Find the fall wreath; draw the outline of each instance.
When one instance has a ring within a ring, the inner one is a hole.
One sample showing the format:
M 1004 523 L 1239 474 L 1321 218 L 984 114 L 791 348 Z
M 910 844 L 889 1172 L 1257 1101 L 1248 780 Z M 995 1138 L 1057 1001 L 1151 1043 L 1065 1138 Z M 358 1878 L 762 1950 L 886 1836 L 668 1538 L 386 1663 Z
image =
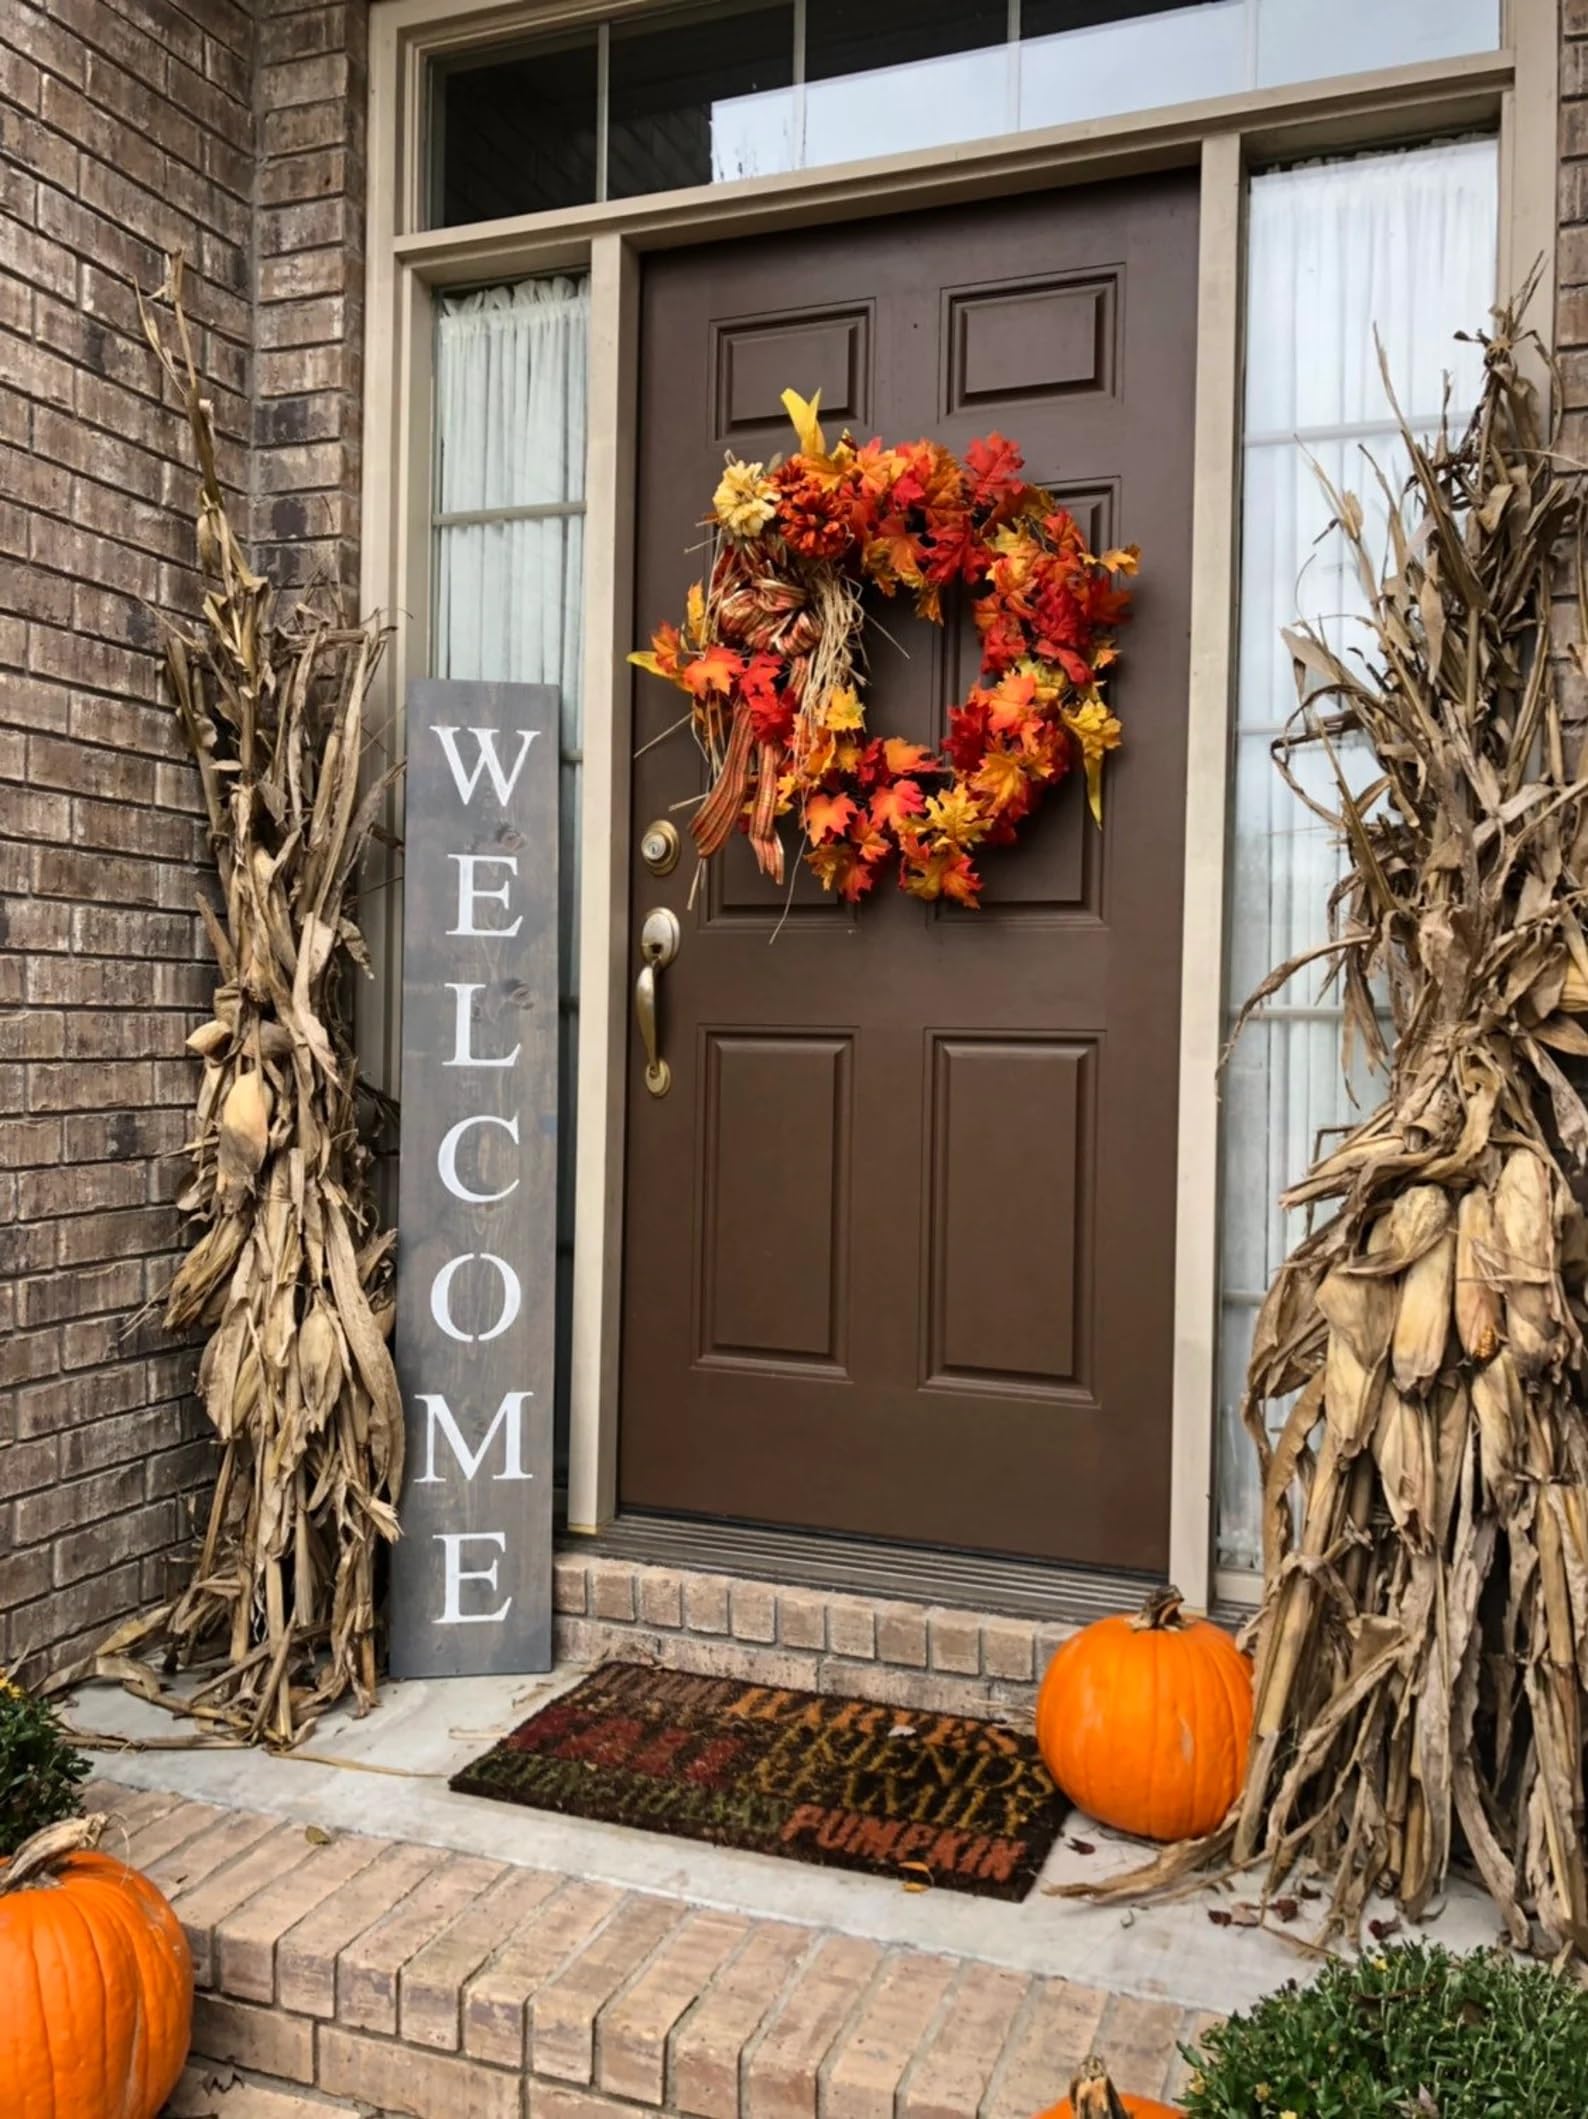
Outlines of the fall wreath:
M 857 902 L 896 854 L 901 888 L 920 898 L 978 902 L 978 849 L 1010 842 L 1045 792 L 1079 763 L 1100 825 L 1102 762 L 1122 733 L 1100 690 L 1130 599 L 1113 578 L 1136 571 L 1135 547 L 1092 555 L 1074 519 L 1044 490 L 1026 482 L 1018 448 L 996 433 L 969 445 L 962 461 L 934 442 L 857 445 L 847 431 L 830 451 L 818 420 L 820 392 L 810 400 L 783 393 L 800 444 L 794 455 L 765 464 L 729 458 L 707 519 L 717 541 L 709 582 L 691 587 L 683 629 L 664 623 L 632 661 L 690 694 L 690 723 L 709 764 L 710 786 L 691 824 L 701 859 L 718 852 L 736 826 L 746 833 L 761 871 L 782 882 L 785 870 L 778 818 L 798 814 L 807 862 L 825 888 Z M 941 752 L 866 729 L 862 589 L 912 592 L 920 615 L 941 625 L 943 592 L 965 584 L 981 640 L 980 680 L 952 710 Z

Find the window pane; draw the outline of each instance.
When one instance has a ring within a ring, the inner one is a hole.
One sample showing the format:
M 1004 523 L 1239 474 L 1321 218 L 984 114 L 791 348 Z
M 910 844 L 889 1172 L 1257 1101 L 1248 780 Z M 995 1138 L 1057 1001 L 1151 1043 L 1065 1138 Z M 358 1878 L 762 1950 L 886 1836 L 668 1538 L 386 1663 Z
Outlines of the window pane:
M 560 692 L 559 1076 L 557 1449 L 559 1466 L 565 1461 L 573 1177 L 579 844 L 583 516 L 579 511 L 500 521 L 447 523 L 446 516 L 521 505 L 580 504 L 584 493 L 588 284 L 560 275 L 440 300 L 435 351 L 436 459 L 433 667 L 437 677 L 549 683 Z
M 786 171 L 794 165 L 794 12 L 787 0 L 779 4 L 715 5 L 651 24 L 612 24 L 610 47 L 607 193 L 621 197 Z
M 1023 0 L 1019 127 L 1031 129 L 1239 92 L 1247 83 L 1247 0 L 1216 0 L 1162 12 L 1144 0 Z
M 597 34 L 594 27 L 508 58 L 499 52 L 475 65 L 438 69 L 433 79 L 432 108 L 435 224 L 451 225 L 537 211 L 557 210 L 592 201 L 597 197 Z
M 437 509 L 440 513 L 583 501 L 585 471 L 584 416 L 588 293 L 585 282 L 560 275 L 443 299 L 439 324 L 435 381 L 437 432 Z
M 814 166 L 998 135 L 1013 125 L 1007 0 L 873 0 L 861 7 L 852 0 L 808 0 L 807 21 L 804 164 Z
M 1453 419 L 1476 397 L 1482 367 L 1477 348 L 1453 343 L 1453 333 L 1484 323 L 1495 292 L 1498 156 L 1491 140 L 1260 174 L 1250 184 L 1239 651 L 1229 893 L 1228 1000 L 1232 1014 L 1271 967 L 1326 939 L 1327 898 L 1342 866 L 1330 832 L 1280 780 L 1269 746 L 1296 703 L 1282 629 L 1304 614 L 1344 647 L 1361 640 L 1362 591 L 1338 537 L 1323 537 L 1331 513 L 1307 457 L 1338 487 L 1359 495 L 1378 549 L 1386 517 L 1364 450 L 1398 486 L 1403 467 L 1373 345 L 1377 328 L 1400 401 L 1417 426 L 1436 424 L 1445 373 L 1451 374 Z M 1255 1455 L 1238 1419 L 1255 1313 L 1275 1269 L 1305 1229 L 1302 1216 L 1282 1214 L 1277 1195 L 1303 1175 L 1327 1130 L 1352 1125 L 1371 1111 L 1382 1090 L 1359 1063 L 1349 1093 L 1341 1078 L 1339 1010 L 1318 966 L 1291 979 L 1241 1036 L 1223 1075 L 1218 1549 L 1222 1566 L 1255 1567 L 1260 1557 L 1260 1504 Z M 1302 752 L 1291 767 L 1307 791 L 1334 806 L 1327 761 Z M 1373 775 L 1366 751 L 1342 761 L 1358 788 Z
M 1491 50 L 1499 43 L 1499 0 L 1415 0 L 1415 4 L 1386 4 L 1386 0 L 1257 0 L 1257 86 L 1277 85 Z

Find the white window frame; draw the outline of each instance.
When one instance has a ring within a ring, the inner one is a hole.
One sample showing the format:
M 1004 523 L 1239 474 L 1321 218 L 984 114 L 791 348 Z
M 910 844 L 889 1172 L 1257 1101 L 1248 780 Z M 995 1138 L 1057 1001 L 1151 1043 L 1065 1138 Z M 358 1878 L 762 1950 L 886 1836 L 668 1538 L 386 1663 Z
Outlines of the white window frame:
M 1219 1151 L 1218 1063 L 1223 1015 L 1226 828 L 1235 650 L 1243 217 L 1246 170 L 1281 160 L 1494 127 L 1500 138 L 1499 286 L 1542 253 L 1546 264 L 1537 326 L 1553 334 L 1558 30 L 1554 0 L 1507 0 L 1504 48 L 1470 57 L 1243 94 L 929 151 L 449 228 L 427 229 L 426 98 L 431 61 L 519 41 L 538 30 L 643 13 L 666 0 L 371 0 L 361 589 L 364 603 L 399 619 L 379 702 L 399 749 L 404 680 L 429 668 L 432 305 L 437 291 L 556 270 L 588 269 L 591 287 L 584 654 L 580 1016 L 568 1527 L 599 1530 L 616 1511 L 625 1087 L 629 1053 L 629 724 L 638 304 L 641 255 L 659 249 L 1180 166 L 1201 170 L 1181 1014 L 1170 1570 L 1192 1603 L 1251 1598 L 1252 1577 L 1213 1572 Z M 374 888 L 370 940 L 378 972 L 360 1016 L 360 1054 L 375 1080 L 395 1087 L 402 924 L 395 892 Z

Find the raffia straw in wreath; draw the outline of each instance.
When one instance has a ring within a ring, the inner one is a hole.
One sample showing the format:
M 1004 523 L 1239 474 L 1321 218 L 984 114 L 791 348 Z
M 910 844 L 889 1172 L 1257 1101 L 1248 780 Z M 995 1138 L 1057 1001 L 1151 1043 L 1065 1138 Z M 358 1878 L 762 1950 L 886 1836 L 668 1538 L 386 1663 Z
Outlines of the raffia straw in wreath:
M 198 1231 L 165 1296 L 164 1321 L 171 1330 L 207 1329 L 197 1386 L 220 1446 L 217 1481 L 191 1581 L 176 1599 L 124 1625 L 58 1683 L 102 1674 L 212 1729 L 284 1747 L 298 1740 L 324 1708 L 351 1691 L 362 1707 L 375 1696 L 375 1552 L 395 1535 L 404 1443 L 401 1404 L 389 1350 L 394 1232 L 378 1230 L 348 1012 L 350 971 L 370 966 L 355 920 L 357 875 L 393 774 L 365 775 L 368 691 L 385 639 L 378 624 L 345 624 L 329 591 L 310 590 L 283 615 L 269 583 L 249 567 L 230 525 L 217 472 L 212 411 L 202 392 L 183 303 L 179 255 L 156 299 L 170 304 L 177 354 L 144 304 L 145 331 L 188 416 L 199 469 L 197 552 L 207 591 L 199 628 L 166 627 L 166 664 L 173 700 L 198 768 L 221 889 L 221 913 L 199 900 L 220 973 L 212 1019 L 187 1041 L 202 1062 L 189 1181 L 178 1202 Z M 135 1650 L 172 1668 L 218 1652 L 222 1664 L 197 1691 L 172 1690 Z
M 1338 833 L 1347 858 L 1324 949 L 1343 991 L 1348 1031 L 1388 1066 L 1382 1105 L 1319 1160 L 1283 1203 L 1326 1213 L 1280 1267 L 1257 1323 L 1244 1413 L 1263 1468 L 1264 1595 L 1255 1638 L 1256 1720 L 1243 1791 L 1218 1835 L 1168 1852 L 1106 1895 L 1162 1889 L 1220 1862 L 1265 1864 L 1268 1893 L 1295 1869 L 1328 1878 L 1325 1935 L 1355 1932 L 1369 1893 L 1392 1892 L 1410 1917 L 1429 1912 L 1463 1846 L 1519 1944 L 1588 1954 L 1588 1887 L 1584 1867 L 1584 1701 L 1588 1678 L 1588 1112 L 1578 1088 L 1588 1051 L 1588 786 L 1579 731 L 1567 730 L 1549 632 L 1558 553 L 1575 548 L 1579 634 L 1566 653 L 1588 673 L 1584 489 L 1540 436 L 1534 392 L 1518 366 L 1529 285 L 1484 338 L 1484 388 L 1465 433 L 1424 446 L 1401 421 L 1411 476 L 1390 503 L 1390 557 L 1381 572 L 1367 553 L 1361 504 L 1325 485 L 1368 601 L 1366 653 L 1344 657 L 1312 626 L 1289 633 L 1301 705 L 1274 753 L 1283 777 Z M 1329 804 L 1304 787 L 1292 759 L 1309 746 L 1323 754 L 1336 784 Z M 1247 1005 L 1248 1014 L 1307 960 L 1280 966 Z M 1364 743 L 1372 752 L 1371 784 L 1351 791 Z M 1267 1408 L 1289 1409 L 1274 1442 Z

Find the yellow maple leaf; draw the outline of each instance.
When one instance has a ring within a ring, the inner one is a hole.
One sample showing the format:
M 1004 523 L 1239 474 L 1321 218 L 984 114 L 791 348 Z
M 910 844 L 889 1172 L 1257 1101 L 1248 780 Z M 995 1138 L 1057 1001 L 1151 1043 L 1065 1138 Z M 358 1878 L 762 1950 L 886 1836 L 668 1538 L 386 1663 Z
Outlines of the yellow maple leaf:
M 1138 546 L 1131 545 L 1123 548 L 1112 548 L 1102 554 L 1100 563 L 1107 571 L 1135 575 L 1139 570 L 1140 551 Z
M 781 401 L 795 427 L 802 456 L 825 458 L 827 454 L 825 439 L 818 417 L 821 397 L 819 388 L 808 401 L 790 388 L 783 391 Z
M 984 837 L 989 821 L 965 785 L 955 784 L 940 795 L 930 798 L 926 805 L 924 820 L 926 830 L 935 836 L 935 843 L 940 847 L 970 847 Z
M 685 637 L 692 646 L 699 647 L 705 644 L 705 597 L 703 584 L 697 581 L 690 586 L 686 604 Z
M 823 718 L 826 728 L 836 731 L 855 731 L 865 728 L 864 712 L 856 691 L 850 686 L 837 687 L 829 693 Z

